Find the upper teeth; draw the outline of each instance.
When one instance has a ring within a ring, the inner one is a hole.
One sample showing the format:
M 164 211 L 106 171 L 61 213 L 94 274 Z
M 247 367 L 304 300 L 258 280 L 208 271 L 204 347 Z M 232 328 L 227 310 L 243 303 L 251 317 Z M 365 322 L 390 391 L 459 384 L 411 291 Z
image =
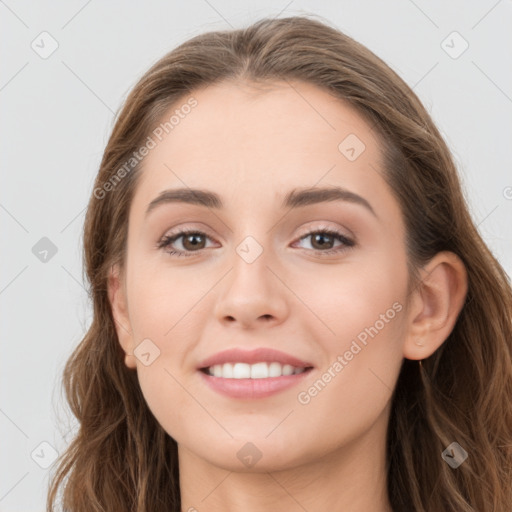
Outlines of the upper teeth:
M 284 376 L 305 372 L 305 368 L 298 368 L 287 364 L 281 365 L 281 363 L 275 362 L 268 363 L 264 362 L 260 362 L 252 365 L 244 363 L 227 363 L 215 365 L 208 368 L 208 374 L 217 377 L 239 379 L 245 379 L 249 378 L 256 379 Z

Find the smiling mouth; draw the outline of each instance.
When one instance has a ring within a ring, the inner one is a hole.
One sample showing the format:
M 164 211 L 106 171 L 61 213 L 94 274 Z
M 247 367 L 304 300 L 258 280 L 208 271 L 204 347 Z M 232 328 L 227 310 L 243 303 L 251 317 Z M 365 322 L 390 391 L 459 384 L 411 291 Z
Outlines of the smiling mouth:
M 264 379 L 296 375 L 310 371 L 313 367 L 297 367 L 287 364 L 282 364 L 278 362 L 260 362 L 252 364 L 238 362 L 213 365 L 209 367 L 201 368 L 200 371 L 212 377 L 227 379 Z

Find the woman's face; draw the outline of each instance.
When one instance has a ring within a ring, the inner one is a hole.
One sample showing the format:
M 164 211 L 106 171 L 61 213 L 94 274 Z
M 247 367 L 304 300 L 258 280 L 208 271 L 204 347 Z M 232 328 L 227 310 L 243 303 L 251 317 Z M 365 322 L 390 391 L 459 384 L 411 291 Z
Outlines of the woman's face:
M 350 107 L 309 83 L 273 84 L 271 89 L 257 92 L 248 85 L 222 83 L 192 93 L 198 104 L 181 110 L 188 98 L 171 108 L 163 123 L 179 108 L 179 121 L 157 144 L 143 160 L 142 176 L 130 209 L 125 281 L 117 299 L 126 293 L 126 315 L 118 326 L 119 339 L 127 354 L 126 365 L 136 369 L 145 400 L 159 423 L 178 443 L 180 451 L 234 472 L 253 466 L 255 471 L 294 467 L 349 448 L 363 439 L 383 440 L 388 421 L 390 400 L 404 355 L 406 328 L 407 273 L 404 224 L 399 207 L 383 177 L 378 142 L 368 124 Z M 213 356 L 231 348 L 242 352 L 219 359 L 213 377 L 201 370 Z M 218 197 L 206 206 L 193 201 L 196 188 Z M 344 192 L 302 197 L 300 192 L 326 188 Z M 161 195 L 180 189 L 185 202 Z M 249 358 L 256 349 L 270 350 Z M 179 236 L 186 229 L 198 234 Z

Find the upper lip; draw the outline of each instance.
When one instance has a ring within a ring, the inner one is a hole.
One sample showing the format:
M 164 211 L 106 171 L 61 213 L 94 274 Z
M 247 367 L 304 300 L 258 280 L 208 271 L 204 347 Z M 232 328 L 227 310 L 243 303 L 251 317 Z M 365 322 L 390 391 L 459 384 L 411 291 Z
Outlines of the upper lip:
M 217 353 L 201 362 L 197 369 L 208 368 L 212 366 L 227 363 L 233 363 L 240 362 L 250 364 L 261 362 L 278 362 L 282 364 L 288 364 L 294 367 L 303 368 L 314 366 L 313 365 L 283 352 L 270 348 L 260 348 L 248 351 L 237 348 L 232 348 Z

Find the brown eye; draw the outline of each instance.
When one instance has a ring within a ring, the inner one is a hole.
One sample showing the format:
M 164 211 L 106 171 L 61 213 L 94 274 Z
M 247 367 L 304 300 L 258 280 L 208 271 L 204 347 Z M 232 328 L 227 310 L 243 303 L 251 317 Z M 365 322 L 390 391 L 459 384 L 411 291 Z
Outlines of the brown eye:
M 182 235 L 183 240 L 182 244 L 185 249 L 188 250 L 202 249 L 205 243 L 205 238 L 202 234 L 198 233 L 190 233 L 192 234 Z
M 320 256 L 339 253 L 352 247 L 356 244 L 354 241 L 348 238 L 341 233 L 330 229 L 321 229 L 307 233 L 300 238 L 300 242 L 310 238 L 312 250 L 320 255 Z M 333 248 L 333 244 L 337 241 L 341 243 L 335 248 Z
M 311 235 L 312 245 L 315 248 L 320 249 L 318 250 L 330 249 L 332 245 L 335 241 L 334 235 L 329 235 L 325 233 L 316 233 Z
M 210 239 L 204 232 L 188 230 L 190 231 L 182 231 L 173 235 L 167 235 L 162 238 L 157 247 L 161 249 L 165 249 L 170 255 L 185 256 L 190 256 L 186 253 L 200 252 L 199 251 L 205 248 L 206 239 Z M 177 250 L 173 250 L 172 247 L 178 242 Z

